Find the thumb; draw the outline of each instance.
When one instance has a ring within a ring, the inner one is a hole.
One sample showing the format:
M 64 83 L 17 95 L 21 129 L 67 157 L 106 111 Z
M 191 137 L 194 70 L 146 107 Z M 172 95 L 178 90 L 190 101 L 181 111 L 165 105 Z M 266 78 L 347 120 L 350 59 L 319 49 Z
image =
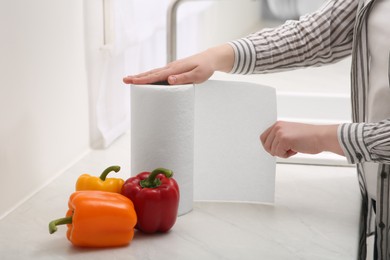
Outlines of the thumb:
M 194 83 L 194 81 L 190 79 L 189 75 L 188 73 L 185 73 L 177 75 L 172 75 L 168 77 L 168 83 L 171 85 L 190 84 Z
M 173 85 L 177 84 L 177 77 L 174 75 L 170 75 L 172 76 L 169 76 L 167 80 L 169 81 L 167 82 L 171 85 Z

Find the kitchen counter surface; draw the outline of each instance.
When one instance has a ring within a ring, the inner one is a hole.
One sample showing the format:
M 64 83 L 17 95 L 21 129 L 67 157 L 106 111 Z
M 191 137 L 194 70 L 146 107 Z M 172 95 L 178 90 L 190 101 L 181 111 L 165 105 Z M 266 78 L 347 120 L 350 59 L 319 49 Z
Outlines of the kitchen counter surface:
M 195 202 L 191 212 L 178 218 L 172 230 L 165 234 L 145 235 L 137 231 L 131 244 L 125 247 L 105 249 L 82 249 L 73 247 L 66 238 L 66 226 L 61 226 L 56 233 L 50 235 L 47 228 L 49 221 L 64 216 L 67 208 L 67 200 L 74 187 L 75 181 L 88 165 L 93 165 L 98 169 L 104 168 L 115 156 L 112 150 L 119 152 L 124 160 L 128 160 L 128 154 L 122 152 L 129 147 L 125 144 L 115 146 L 107 153 L 100 151 L 93 151 L 85 158 L 71 167 L 0 221 L 0 259 L 129 259 L 181 259 L 257 259 L 284 260 L 288 259 L 347 260 L 356 258 L 358 233 L 359 193 L 354 167 L 341 167 L 277 164 L 275 204 L 232 203 L 228 202 Z

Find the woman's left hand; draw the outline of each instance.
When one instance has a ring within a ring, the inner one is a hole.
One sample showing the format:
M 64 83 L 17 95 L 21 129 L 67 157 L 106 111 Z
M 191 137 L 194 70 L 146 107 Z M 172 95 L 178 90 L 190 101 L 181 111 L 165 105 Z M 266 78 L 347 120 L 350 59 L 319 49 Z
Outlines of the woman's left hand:
M 337 131 L 338 125 L 316 125 L 292 122 L 278 121 L 261 134 L 260 139 L 266 151 L 272 155 L 284 158 L 291 157 L 297 153 L 316 154 L 324 151 L 328 151 L 336 153 L 340 155 L 344 155 L 337 138 Z

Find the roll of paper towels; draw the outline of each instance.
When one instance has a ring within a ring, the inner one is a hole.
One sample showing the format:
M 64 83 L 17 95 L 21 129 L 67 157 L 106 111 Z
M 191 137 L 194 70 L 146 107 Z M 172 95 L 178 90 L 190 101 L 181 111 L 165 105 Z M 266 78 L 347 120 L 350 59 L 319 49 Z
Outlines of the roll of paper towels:
M 202 84 L 173 86 L 159 85 L 131 85 L 131 163 L 132 175 L 145 171 L 151 171 L 155 168 L 162 167 L 172 169 L 180 190 L 179 216 L 192 210 L 193 200 L 224 201 L 266 202 L 273 202 L 274 198 L 275 174 L 276 163 L 275 159 L 263 150 L 259 138 L 260 134 L 276 120 L 276 92 L 274 88 L 251 83 L 210 80 Z
M 193 198 L 194 154 L 194 139 L 195 123 L 194 114 L 195 102 L 194 85 L 189 85 L 170 86 L 158 85 L 131 85 L 131 167 L 132 175 L 145 171 L 151 171 L 159 167 L 171 169 L 174 173 L 174 177 L 178 184 L 180 189 L 179 216 L 192 210 Z

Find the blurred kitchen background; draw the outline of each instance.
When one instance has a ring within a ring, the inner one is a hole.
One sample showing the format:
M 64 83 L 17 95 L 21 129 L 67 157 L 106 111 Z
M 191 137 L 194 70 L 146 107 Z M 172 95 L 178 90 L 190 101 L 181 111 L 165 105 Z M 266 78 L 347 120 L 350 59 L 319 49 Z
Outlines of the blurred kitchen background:
M 0 130 L 0 163 L 1 167 L 0 198 L 0 219 L 91 151 L 98 149 L 108 149 L 115 140 L 130 131 L 130 88 L 122 83 L 123 76 L 165 65 L 167 61 L 167 14 L 171 0 L 3 0 L 0 4 L 0 72 L 0 110 L 2 120 Z M 242 37 L 261 28 L 275 26 L 288 19 L 297 19 L 301 15 L 315 10 L 323 4 L 323 0 L 184 0 L 177 4 L 177 40 L 176 57 L 181 58 L 217 44 Z M 280 119 L 319 123 L 333 123 L 349 121 L 349 69 L 350 59 L 335 64 L 319 68 L 310 68 L 272 74 L 241 76 L 216 73 L 212 79 L 247 81 L 276 87 L 278 96 L 278 115 Z M 316 156 L 299 156 L 278 162 L 347 166 L 344 158 L 326 154 Z

